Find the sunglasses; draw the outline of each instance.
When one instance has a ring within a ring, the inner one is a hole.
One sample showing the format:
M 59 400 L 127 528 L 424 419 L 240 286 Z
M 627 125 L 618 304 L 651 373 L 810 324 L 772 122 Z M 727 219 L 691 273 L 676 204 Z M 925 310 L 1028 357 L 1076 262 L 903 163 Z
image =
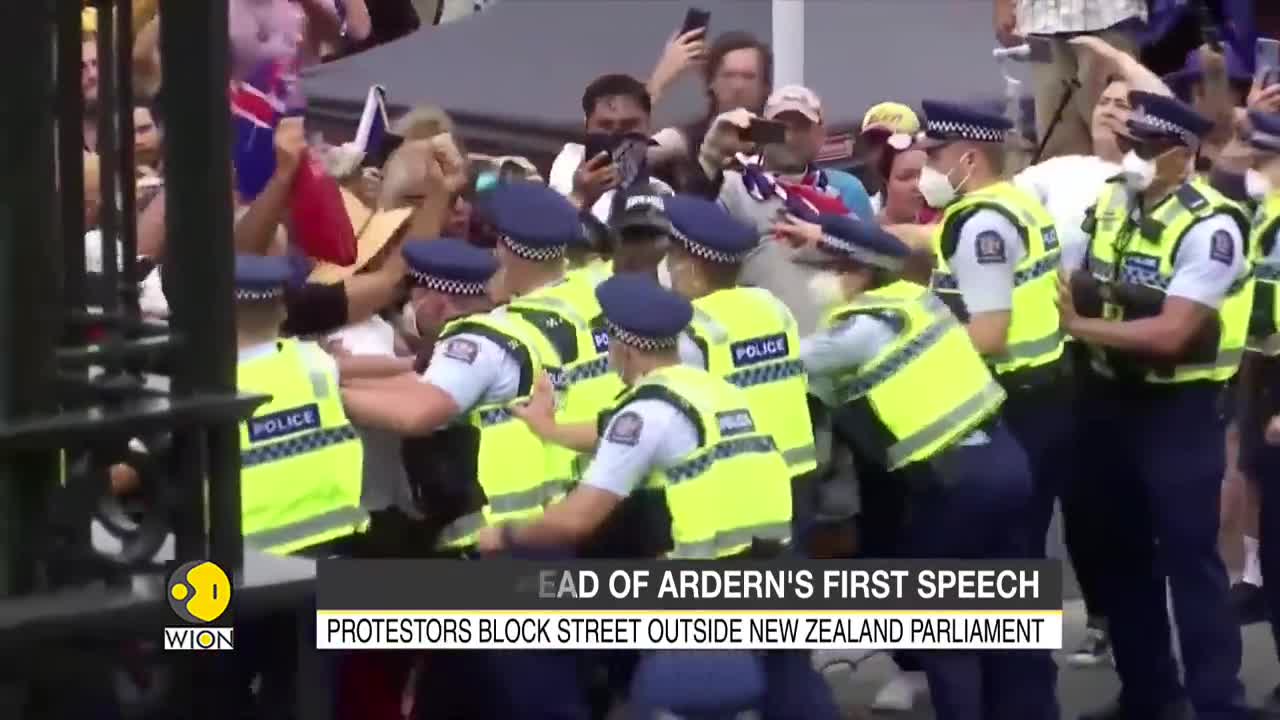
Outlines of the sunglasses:
M 1171 139 L 1165 140 L 1138 140 L 1128 136 L 1117 134 L 1116 141 L 1118 149 L 1123 153 L 1133 152 L 1140 158 L 1144 160 L 1151 160 L 1169 151 L 1182 146 L 1180 142 Z

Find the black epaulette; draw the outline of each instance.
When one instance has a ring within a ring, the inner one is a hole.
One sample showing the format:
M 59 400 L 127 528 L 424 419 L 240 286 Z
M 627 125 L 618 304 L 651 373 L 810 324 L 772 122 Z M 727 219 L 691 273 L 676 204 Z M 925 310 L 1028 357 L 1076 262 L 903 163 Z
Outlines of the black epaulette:
M 1175 195 L 1179 202 L 1187 209 L 1193 212 L 1197 212 L 1207 207 L 1210 202 L 1200 191 L 1190 184 L 1185 184 L 1176 191 Z
M 1086 209 L 1080 228 L 1086 235 L 1091 237 L 1095 232 L 1097 224 L 1096 212 L 1097 208 L 1095 204 Z

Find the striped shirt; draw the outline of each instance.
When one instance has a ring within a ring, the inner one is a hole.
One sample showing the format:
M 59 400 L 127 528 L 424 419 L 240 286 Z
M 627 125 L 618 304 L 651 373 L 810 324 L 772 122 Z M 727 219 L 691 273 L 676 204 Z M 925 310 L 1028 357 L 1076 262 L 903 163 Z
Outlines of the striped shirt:
M 1147 19 L 1147 3 L 1143 0 L 1016 0 L 1017 34 L 1024 36 L 1035 34 L 1043 35 L 1102 31 L 1130 18 Z

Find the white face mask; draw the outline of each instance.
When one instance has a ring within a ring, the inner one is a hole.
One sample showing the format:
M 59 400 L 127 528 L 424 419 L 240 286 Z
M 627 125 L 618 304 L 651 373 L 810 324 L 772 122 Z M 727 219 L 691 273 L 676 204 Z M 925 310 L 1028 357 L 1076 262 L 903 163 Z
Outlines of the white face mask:
M 918 183 L 918 188 L 926 204 L 935 209 L 945 209 L 956 197 L 959 191 L 952 184 L 948 176 L 927 165 L 922 168 Z
M 411 299 L 405 303 L 402 309 L 402 327 L 405 332 L 411 336 L 416 338 L 421 337 L 417 322 L 417 318 L 415 305 Z
M 824 309 L 843 302 L 845 298 L 843 285 L 840 274 L 828 271 L 822 271 L 810 278 L 807 290 L 812 301 L 820 308 Z
M 657 275 L 658 281 L 663 288 L 670 290 L 672 287 L 671 273 L 669 268 L 670 256 L 668 255 L 659 262 L 657 268 Z
M 1251 199 L 1257 201 L 1261 200 L 1272 193 L 1273 189 L 1273 185 L 1269 177 L 1258 171 L 1252 168 L 1247 170 L 1244 179 L 1246 192 Z
M 1154 181 L 1156 173 L 1156 166 L 1153 161 L 1141 159 L 1135 152 L 1131 151 L 1124 156 L 1121 165 L 1123 178 L 1127 186 L 1132 190 L 1141 192 L 1149 188 Z

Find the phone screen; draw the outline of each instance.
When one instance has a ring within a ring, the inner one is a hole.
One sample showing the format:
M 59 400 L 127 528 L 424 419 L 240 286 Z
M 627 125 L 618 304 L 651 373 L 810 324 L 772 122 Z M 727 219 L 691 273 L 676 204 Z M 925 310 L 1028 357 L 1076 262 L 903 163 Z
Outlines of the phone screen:
M 691 8 L 687 11 L 680 34 L 685 34 L 696 29 L 709 27 L 710 12 L 696 8 Z
M 588 162 L 603 152 L 612 154 L 618 143 L 618 139 L 615 135 L 607 133 L 589 133 L 585 140 L 585 145 L 584 162 Z
M 757 145 L 782 143 L 786 141 L 786 126 L 782 123 L 760 119 L 754 119 L 744 134 L 745 139 Z
M 1280 80 L 1280 40 L 1262 38 L 1256 41 L 1256 58 L 1255 65 L 1256 77 L 1260 85 L 1267 86 Z

